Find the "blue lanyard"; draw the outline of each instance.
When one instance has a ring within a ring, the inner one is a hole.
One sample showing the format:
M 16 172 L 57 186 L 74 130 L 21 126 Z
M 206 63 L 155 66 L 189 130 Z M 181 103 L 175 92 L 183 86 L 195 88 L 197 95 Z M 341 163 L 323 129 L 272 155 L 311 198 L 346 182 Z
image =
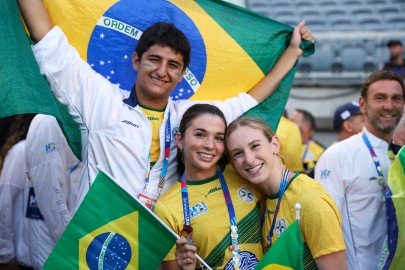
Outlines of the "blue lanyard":
M 289 170 L 287 167 L 285 167 L 282 178 L 280 184 L 278 195 L 278 199 L 275 211 L 273 218 L 271 227 L 269 231 L 266 239 L 268 245 L 271 245 L 272 241 L 270 240 L 272 239 L 275 225 L 277 216 L 279 211 L 282 198 L 286 188 L 290 171 Z
M 232 264 L 236 267 L 240 267 L 240 257 L 239 253 L 240 247 L 238 243 L 238 232 L 235 212 L 230 194 L 225 179 L 221 170 L 217 164 L 217 174 L 219 178 L 227 207 L 228 212 L 230 221 L 230 229 L 231 243 L 230 248 L 232 252 Z M 181 181 L 181 188 L 183 208 L 183 212 L 185 223 L 183 230 L 188 233 L 188 243 L 194 245 L 192 238 L 192 230 L 190 218 L 190 211 L 188 193 L 187 188 L 187 184 L 184 172 Z
M 304 161 L 309 149 L 309 146 L 312 140 L 310 139 L 306 142 L 306 146 L 305 147 L 304 152 L 301 158 L 301 162 L 305 162 Z
M 367 147 L 368 148 L 373 160 L 374 164 L 376 168 L 378 177 L 377 179 L 377 183 L 381 185 L 383 194 L 385 197 L 387 186 L 387 184 L 383 174 L 382 168 L 378 158 L 369 140 L 365 133 L 363 131 L 362 136 L 363 140 Z
M 165 141 L 164 158 L 161 173 L 159 178 L 158 191 L 158 197 L 160 197 L 161 192 L 163 189 L 166 176 L 170 154 L 171 134 L 171 125 L 170 121 L 171 111 L 169 111 L 168 114 L 168 119 L 166 123 L 165 130 Z M 144 190 L 146 190 L 149 183 L 150 167 L 149 162 L 150 164 L 150 153 L 149 151 L 148 160 L 147 169 L 145 178 L 144 183 Z

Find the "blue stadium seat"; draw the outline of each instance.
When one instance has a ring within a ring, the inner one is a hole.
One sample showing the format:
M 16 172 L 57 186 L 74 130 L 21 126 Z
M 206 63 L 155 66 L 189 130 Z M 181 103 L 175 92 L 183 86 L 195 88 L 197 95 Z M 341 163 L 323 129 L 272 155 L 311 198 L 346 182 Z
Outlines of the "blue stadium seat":
M 274 19 L 285 24 L 291 25 L 292 26 L 296 26 L 299 22 L 297 16 L 281 15 L 279 16 L 274 16 L 273 20 Z
M 399 30 L 405 30 L 405 18 L 404 14 L 399 14 L 397 15 L 392 15 L 384 16 L 385 21 L 394 29 Z
M 357 45 L 352 45 L 354 46 L 343 47 L 340 56 L 341 61 L 343 68 L 344 71 L 364 71 L 365 66 L 367 63 L 367 54 L 365 48 L 361 46 Z
M 356 15 L 367 14 L 373 14 L 373 8 L 370 8 L 372 7 L 361 5 L 363 6 L 348 7 L 348 13 L 349 13 L 356 16 Z
M 342 15 L 342 16 L 332 16 L 327 17 L 330 18 L 330 23 L 333 30 L 340 31 L 352 31 L 356 30 L 356 27 L 353 20 L 351 16 L 346 15 Z
M 339 4 L 339 0 L 319 0 L 318 3 L 319 6 L 324 7 L 331 7 L 338 6 Z
M 311 70 L 316 71 L 331 71 L 332 66 L 335 61 L 335 53 L 332 46 L 326 43 L 327 44 L 322 44 L 318 45 L 316 49 L 314 54 L 307 58 L 311 66 Z
M 289 7 L 275 7 L 277 8 L 272 8 L 274 16 L 285 16 L 283 15 L 290 16 L 298 16 L 296 10 Z

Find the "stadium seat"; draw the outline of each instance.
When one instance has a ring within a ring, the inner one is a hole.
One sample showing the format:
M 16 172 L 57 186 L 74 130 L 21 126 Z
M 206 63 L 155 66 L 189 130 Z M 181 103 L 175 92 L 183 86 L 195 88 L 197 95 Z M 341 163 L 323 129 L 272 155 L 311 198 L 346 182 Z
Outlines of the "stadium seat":
M 316 49 L 314 54 L 307 58 L 310 64 L 313 71 L 331 71 L 332 64 L 334 63 L 335 59 L 335 53 L 332 46 L 331 45 L 326 43 L 327 44 L 322 44 L 318 45 Z
M 298 16 L 296 11 L 297 10 L 289 7 L 275 7 L 277 8 L 273 8 L 273 12 L 274 16 Z
M 357 16 L 355 15 L 369 14 L 373 14 L 373 9 L 371 7 L 365 6 L 364 5 L 362 6 L 348 7 L 348 13 Z
M 341 61 L 344 71 L 363 71 L 365 66 L 367 63 L 367 55 L 366 50 L 362 47 L 357 45 L 353 45 L 355 46 L 343 47 L 340 56 Z
M 405 30 L 405 18 L 404 14 L 399 14 L 397 15 L 392 15 L 384 16 L 385 21 L 393 28 L 399 30 Z
M 351 17 L 347 15 L 342 15 L 344 16 L 335 16 L 330 18 L 330 23 L 333 30 L 340 31 L 352 31 L 356 30 L 356 26 L 355 26 L 353 21 Z
M 319 0 L 318 3 L 319 6 L 324 7 L 331 7 L 338 6 L 339 4 L 339 0 Z

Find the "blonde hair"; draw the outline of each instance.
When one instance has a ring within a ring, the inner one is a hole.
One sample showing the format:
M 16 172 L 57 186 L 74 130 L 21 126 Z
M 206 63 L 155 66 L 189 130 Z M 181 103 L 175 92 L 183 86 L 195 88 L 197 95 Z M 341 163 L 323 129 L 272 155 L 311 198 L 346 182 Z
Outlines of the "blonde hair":
M 271 142 L 273 137 L 275 134 L 273 130 L 264 122 L 263 121 L 253 117 L 246 116 L 235 119 L 229 126 L 228 125 L 225 135 L 225 153 L 229 160 L 230 156 L 229 152 L 227 148 L 227 144 L 229 139 L 229 136 L 240 127 L 248 127 L 261 131 L 266 138 L 267 138 L 269 142 Z

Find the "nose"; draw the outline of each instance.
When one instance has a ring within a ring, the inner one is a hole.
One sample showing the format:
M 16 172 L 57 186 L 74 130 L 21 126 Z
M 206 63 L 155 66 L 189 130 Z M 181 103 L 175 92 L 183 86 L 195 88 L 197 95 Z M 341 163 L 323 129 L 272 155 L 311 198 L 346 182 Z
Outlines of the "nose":
M 162 63 L 164 62 L 160 63 L 160 64 L 157 69 L 156 72 L 159 77 L 163 77 L 166 76 L 167 72 L 167 67 L 166 63 Z
M 248 165 L 253 165 L 254 163 L 255 157 L 254 159 L 254 154 L 250 151 L 246 151 L 245 154 L 245 163 Z
M 213 149 L 214 141 L 213 142 L 214 138 L 208 137 L 207 137 L 204 144 L 204 147 L 208 149 Z
M 384 109 L 387 110 L 392 110 L 394 107 L 394 103 L 393 103 L 394 101 L 392 99 L 388 98 L 384 104 Z

